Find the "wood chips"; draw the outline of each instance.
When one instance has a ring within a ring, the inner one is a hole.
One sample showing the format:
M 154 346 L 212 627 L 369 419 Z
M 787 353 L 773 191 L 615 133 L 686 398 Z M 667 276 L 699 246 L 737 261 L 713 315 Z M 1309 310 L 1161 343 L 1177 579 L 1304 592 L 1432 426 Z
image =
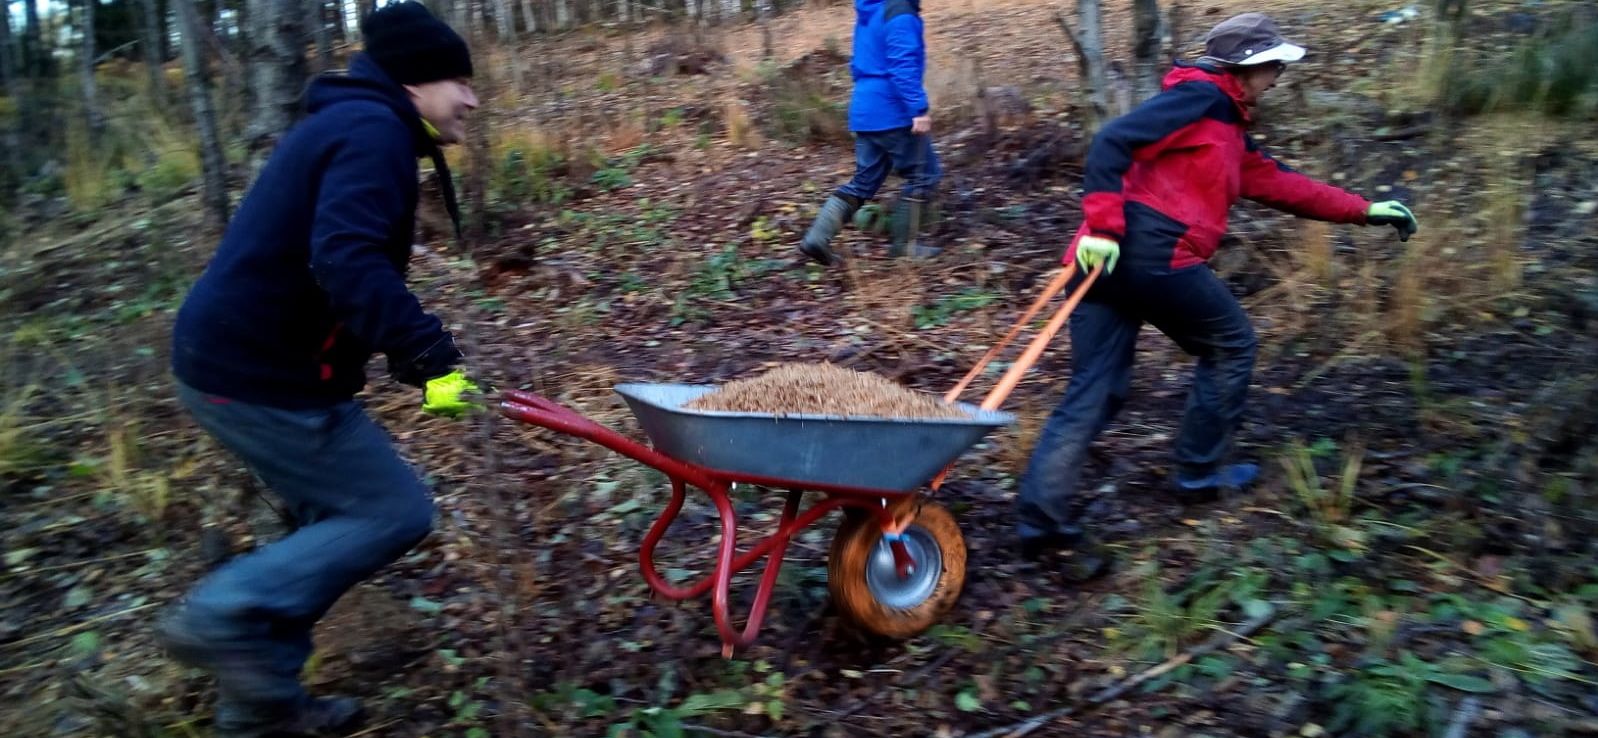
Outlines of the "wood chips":
M 858 417 L 930 418 L 967 418 L 965 412 L 932 396 L 903 387 L 879 375 L 854 371 L 825 363 L 813 364 L 790 363 L 781 365 L 760 376 L 731 382 L 688 403 L 687 408 L 700 410 L 786 414 L 819 414 Z

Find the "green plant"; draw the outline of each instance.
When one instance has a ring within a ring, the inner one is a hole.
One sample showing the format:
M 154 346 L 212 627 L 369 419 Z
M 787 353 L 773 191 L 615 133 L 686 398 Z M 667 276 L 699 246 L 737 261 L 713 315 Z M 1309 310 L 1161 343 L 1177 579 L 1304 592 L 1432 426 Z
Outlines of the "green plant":
M 1435 83 L 1437 99 L 1446 111 L 1464 115 L 1506 111 L 1531 111 L 1554 117 L 1586 117 L 1598 112 L 1598 25 L 1570 23 L 1562 25 L 1559 32 L 1530 39 L 1522 43 L 1507 63 L 1495 59 L 1489 69 L 1482 60 L 1460 61 L 1458 49 L 1440 43 L 1431 63 L 1438 70 Z
M 163 202 L 175 196 L 199 175 L 200 169 L 197 153 L 188 147 L 182 146 L 162 151 L 151 166 L 138 174 L 135 181 L 139 188 L 152 202 Z
M 944 325 L 957 313 L 980 309 L 999 299 L 1000 295 L 977 287 L 968 287 L 955 295 L 943 298 L 930 305 L 917 305 L 912 310 L 912 315 L 916 328 L 926 329 Z
M 632 180 L 627 170 L 619 167 L 607 167 L 597 171 L 591 176 L 591 181 L 598 186 L 606 190 L 614 190 L 632 186 Z
M 1176 655 L 1182 646 L 1198 635 L 1209 631 L 1218 623 L 1223 612 L 1235 605 L 1248 617 L 1258 616 L 1269 605 L 1259 598 L 1269 577 L 1265 571 L 1250 568 L 1231 570 L 1207 568 L 1195 573 L 1179 590 L 1167 590 L 1160 576 L 1160 567 L 1157 560 L 1152 559 L 1139 569 L 1144 581 L 1142 595 L 1136 601 L 1125 603 L 1129 613 L 1120 627 L 1111 630 L 1111 642 L 1116 649 L 1140 658 L 1169 658 Z
M 1334 486 L 1323 481 L 1315 465 L 1316 452 L 1296 440 L 1281 459 L 1288 485 L 1303 508 L 1320 541 L 1344 550 L 1359 550 L 1364 548 L 1364 533 L 1350 525 L 1358 478 L 1364 455 L 1363 446 L 1357 442 L 1351 444 L 1345 455 L 1341 476 Z
M 1382 660 L 1350 674 L 1347 679 L 1331 687 L 1328 694 L 1334 702 L 1333 718 L 1329 727 L 1334 731 L 1354 730 L 1360 735 L 1385 736 L 1398 731 L 1411 731 L 1419 728 L 1426 719 L 1430 710 L 1427 700 L 1427 679 L 1431 666 L 1406 651 L 1397 663 Z

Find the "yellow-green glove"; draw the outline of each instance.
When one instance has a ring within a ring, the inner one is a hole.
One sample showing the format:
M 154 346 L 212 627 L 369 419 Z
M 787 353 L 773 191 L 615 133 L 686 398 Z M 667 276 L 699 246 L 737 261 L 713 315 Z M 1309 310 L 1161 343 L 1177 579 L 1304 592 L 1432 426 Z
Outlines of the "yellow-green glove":
M 1105 272 L 1113 272 L 1119 257 L 1120 248 L 1116 241 L 1098 236 L 1086 235 L 1078 243 L 1076 253 L 1076 260 L 1080 269 L 1085 272 L 1089 272 L 1100 263 L 1105 263 Z
M 1371 205 L 1367 212 L 1367 225 L 1392 225 L 1397 231 L 1401 241 L 1407 241 L 1412 235 L 1418 231 L 1418 221 L 1408 207 L 1397 201 L 1383 201 Z
M 469 380 L 461 370 L 455 370 L 450 373 L 427 381 L 424 388 L 424 400 L 422 410 L 428 413 L 448 417 L 458 417 L 473 409 L 483 407 L 478 403 L 472 402 L 464 398 L 464 394 L 481 392 L 478 385 Z

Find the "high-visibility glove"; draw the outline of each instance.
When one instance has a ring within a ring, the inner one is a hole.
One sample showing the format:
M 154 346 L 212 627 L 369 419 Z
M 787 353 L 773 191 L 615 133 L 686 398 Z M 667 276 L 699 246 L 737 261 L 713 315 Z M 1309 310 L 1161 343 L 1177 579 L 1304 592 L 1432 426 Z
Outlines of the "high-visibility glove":
M 424 388 L 424 400 L 422 410 L 430 414 L 448 417 L 458 417 L 473 409 L 482 408 L 481 404 L 466 399 L 464 395 L 481 392 L 478 385 L 469 380 L 462 371 L 456 370 L 444 375 L 427 381 Z
M 1085 272 L 1089 272 L 1100 263 L 1104 263 L 1106 272 L 1113 272 L 1119 257 L 1120 249 L 1118 242 L 1104 237 L 1086 235 L 1078 243 L 1076 253 L 1076 260 L 1080 269 Z
M 1371 205 L 1367 212 L 1367 225 L 1392 225 L 1397 231 L 1401 241 L 1406 241 L 1418 231 L 1418 222 L 1413 213 L 1399 201 L 1383 201 Z

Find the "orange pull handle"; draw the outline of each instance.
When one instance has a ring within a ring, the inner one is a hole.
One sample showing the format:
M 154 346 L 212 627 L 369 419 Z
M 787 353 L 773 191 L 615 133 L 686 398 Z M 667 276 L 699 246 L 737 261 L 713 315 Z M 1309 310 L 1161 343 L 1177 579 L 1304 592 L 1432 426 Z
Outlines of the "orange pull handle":
M 1070 315 L 1105 268 L 1101 263 L 1093 269 L 1043 329 L 1032 341 L 1024 352 L 1010 368 L 981 404 L 982 409 L 989 410 L 996 409 L 1016 387 L 1024 374 L 1041 356 L 1047 345 L 1063 326 Z
M 980 407 L 986 410 L 997 409 L 1019 383 L 1020 379 L 1037 361 L 1049 343 L 1062 327 L 1104 269 L 1101 263 L 1093 269 L 1023 352 L 984 399 Z M 946 402 L 952 402 L 1042 308 L 1053 296 L 1061 291 L 1075 272 L 1074 263 L 1060 272 L 1051 282 L 1011 329 L 944 398 Z M 940 488 L 946 477 L 950 467 L 945 467 L 929 484 L 934 492 Z
M 960 395 L 1041 310 L 1055 295 L 1062 291 L 1076 271 L 1074 262 L 1057 274 L 1016 322 L 1005 336 L 991 347 L 986 353 L 973 367 L 943 398 L 946 403 L 953 403 Z

